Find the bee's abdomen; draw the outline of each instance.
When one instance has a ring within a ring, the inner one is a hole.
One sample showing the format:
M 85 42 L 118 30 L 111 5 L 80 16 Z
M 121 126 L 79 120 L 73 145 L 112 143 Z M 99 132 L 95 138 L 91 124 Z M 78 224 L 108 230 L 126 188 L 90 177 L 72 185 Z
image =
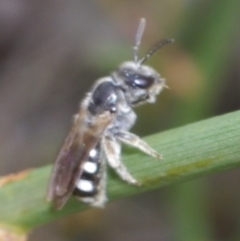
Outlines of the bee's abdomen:
M 83 171 L 81 176 L 80 176 L 73 194 L 81 198 L 82 197 L 92 197 L 96 194 L 98 190 L 97 190 L 100 179 L 99 175 L 100 167 L 100 146 L 99 143 L 96 147 L 89 152 L 89 156 L 88 160 L 84 163 L 82 167 Z

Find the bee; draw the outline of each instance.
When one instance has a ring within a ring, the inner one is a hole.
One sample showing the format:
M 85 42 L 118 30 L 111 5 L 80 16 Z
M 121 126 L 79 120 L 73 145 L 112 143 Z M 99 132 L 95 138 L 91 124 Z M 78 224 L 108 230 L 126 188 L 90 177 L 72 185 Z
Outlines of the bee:
M 141 19 L 137 30 L 133 52 L 134 60 L 123 63 L 109 76 L 98 79 L 80 104 L 80 110 L 74 117 L 73 126 L 62 147 L 53 167 L 48 188 L 47 200 L 52 201 L 53 205 L 56 209 L 61 209 L 72 194 L 80 200 L 92 206 L 99 207 L 103 207 L 107 200 L 106 193 L 106 172 L 107 164 L 114 169 L 121 179 L 130 184 L 139 186 L 140 184 L 129 172 L 121 159 L 121 145 L 126 144 L 139 149 L 141 151 L 157 159 L 161 159 L 161 155 L 158 153 L 139 137 L 129 131 L 135 123 L 137 117 L 133 109 L 136 106 L 146 103 L 154 103 L 158 94 L 166 87 L 165 81 L 156 70 L 144 64 L 158 49 L 167 44 L 173 42 L 173 39 L 164 39 L 160 41 L 147 53 L 145 57 L 138 59 L 138 51 L 146 23 L 145 19 Z

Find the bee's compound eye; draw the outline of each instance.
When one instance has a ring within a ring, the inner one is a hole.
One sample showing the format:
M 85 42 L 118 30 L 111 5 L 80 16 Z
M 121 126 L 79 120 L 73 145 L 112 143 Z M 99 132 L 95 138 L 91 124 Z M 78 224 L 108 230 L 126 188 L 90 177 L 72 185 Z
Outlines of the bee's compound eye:
M 153 77 L 139 76 L 135 76 L 138 77 L 132 80 L 133 81 L 133 85 L 138 87 L 141 88 L 146 89 L 150 87 L 152 84 L 153 86 L 154 80 L 154 78 Z
M 125 72 L 127 73 L 124 73 L 125 80 L 127 84 L 133 87 L 137 87 L 142 89 L 146 89 L 153 85 L 155 80 L 153 76 L 148 76 L 140 74 L 133 73 L 129 72 Z

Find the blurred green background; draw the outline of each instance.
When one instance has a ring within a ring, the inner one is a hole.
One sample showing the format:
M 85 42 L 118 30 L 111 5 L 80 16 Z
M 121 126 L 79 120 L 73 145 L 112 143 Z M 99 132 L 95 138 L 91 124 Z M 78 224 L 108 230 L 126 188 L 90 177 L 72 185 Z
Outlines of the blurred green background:
M 97 78 L 108 75 L 123 61 L 132 59 L 132 47 L 139 19 L 145 16 L 147 23 L 140 51 L 142 56 L 154 42 L 162 38 L 170 37 L 175 39 L 175 43 L 164 48 L 151 58 L 148 63 L 161 73 L 170 89 L 165 89 L 155 105 L 140 106 L 137 110 L 138 120 L 132 132 L 143 136 L 239 109 L 240 103 L 239 93 L 240 89 L 240 49 L 239 45 L 240 33 L 240 0 L 202 0 L 182 1 L 178 0 L 122 1 L 99 0 L 95 1 L 71 0 L 67 1 L 57 0 L 40 1 L 0 0 L 0 159 L 0 176 L 27 168 L 41 166 L 53 162 L 60 146 L 71 125 L 72 116 L 78 109 L 79 102 Z M 104 210 L 90 210 L 45 226 L 33 231 L 29 240 L 99 240 L 114 241 L 130 240 L 135 241 L 156 240 L 167 241 L 176 240 L 185 241 L 240 240 L 240 219 L 239 170 L 233 170 L 177 185 L 109 204 Z

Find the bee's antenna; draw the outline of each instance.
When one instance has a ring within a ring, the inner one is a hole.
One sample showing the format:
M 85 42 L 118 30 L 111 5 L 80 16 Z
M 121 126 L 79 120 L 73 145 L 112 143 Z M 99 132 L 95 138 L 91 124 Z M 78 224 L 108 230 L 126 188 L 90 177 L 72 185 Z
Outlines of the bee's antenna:
M 138 61 L 139 65 L 143 64 L 146 60 L 147 60 L 161 48 L 167 44 L 173 43 L 174 41 L 174 39 L 162 39 L 149 50 L 145 57 L 144 57 Z
M 142 36 L 146 25 L 146 20 L 143 18 L 141 18 L 139 24 L 136 34 L 135 39 L 135 44 L 133 48 L 133 54 L 134 60 L 137 64 L 138 62 L 138 50 L 141 43 Z

